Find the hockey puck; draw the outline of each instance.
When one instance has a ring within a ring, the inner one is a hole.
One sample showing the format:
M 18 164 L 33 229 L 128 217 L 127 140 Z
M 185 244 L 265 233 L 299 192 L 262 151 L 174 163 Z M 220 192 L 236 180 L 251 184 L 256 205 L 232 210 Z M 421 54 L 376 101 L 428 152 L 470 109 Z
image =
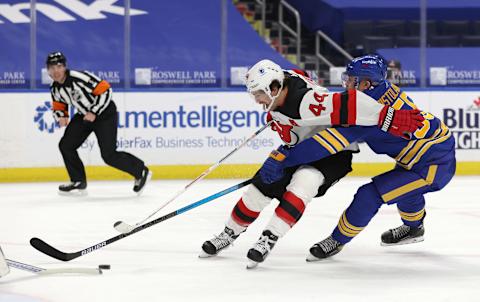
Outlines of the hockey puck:
M 111 266 L 107 264 L 102 264 L 104 265 L 99 265 L 98 268 L 104 270 L 108 270 L 112 267 Z

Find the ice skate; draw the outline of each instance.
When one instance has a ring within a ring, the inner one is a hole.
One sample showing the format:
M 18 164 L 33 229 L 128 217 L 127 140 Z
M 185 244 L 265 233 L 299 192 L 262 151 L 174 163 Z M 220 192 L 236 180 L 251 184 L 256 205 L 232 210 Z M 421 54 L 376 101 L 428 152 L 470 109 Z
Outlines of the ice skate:
M 84 196 L 88 194 L 87 189 L 86 191 L 87 183 L 84 181 L 77 181 L 75 182 L 71 182 L 67 184 L 60 185 L 58 189 L 59 189 L 59 193 L 60 195 L 71 196 Z
M 415 243 L 424 241 L 424 228 L 422 223 L 419 227 L 411 227 L 406 225 L 402 225 L 396 228 L 388 230 L 381 235 L 381 245 L 384 246 L 399 245 Z
M 233 230 L 225 226 L 225 229 L 217 236 L 210 240 L 204 242 L 202 246 L 202 250 L 198 258 L 206 258 L 215 256 L 221 251 L 229 247 L 235 240 L 240 235 L 235 235 Z
M 139 179 L 135 179 L 134 184 L 133 191 L 137 193 L 138 196 L 141 195 L 144 189 L 147 182 L 150 181 L 151 178 L 153 174 L 147 167 L 144 167 L 143 172 L 142 170 L 142 175 Z
M 247 269 L 251 269 L 256 267 L 260 263 L 264 261 L 269 254 L 271 250 L 275 245 L 279 237 L 272 234 L 270 230 L 265 230 L 262 235 L 252 248 L 248 251 L 247 258 L 249 259 L 249 263 L 247 265 Z
M 310 252 L 306 259 L 307 262 L 312 262 L 322 260 L 330 257 L 340 252 L 344 245 L 332 238 L 332 236 L 330 236 L 325 239 L 315 244 L 310 248 Z

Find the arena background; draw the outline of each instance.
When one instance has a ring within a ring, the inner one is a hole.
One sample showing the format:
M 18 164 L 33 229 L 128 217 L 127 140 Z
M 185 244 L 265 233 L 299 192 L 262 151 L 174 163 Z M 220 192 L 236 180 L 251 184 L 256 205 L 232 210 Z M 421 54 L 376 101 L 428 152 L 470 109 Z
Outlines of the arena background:
M 44 66 L 45 54 L 59 49 L 66 54 L 69 68 L 88 70 L 109 81 L 114 86 L 114 99 L 119 109 L 119 129 L 118 146 L 144 159 L 154 173 L 154 178 L 194 178 L 237 146 L 264 123 L 264 114 L 244 90 L 243 79 L 246 71 L 258 60 L 268 58 L 284 67 L 305 69 L 315 81 L 335 91 L 341 91 L 340 74 L 350 57 L 375 52 L 382 54 L 390 61 L 389 76 L 392 81 L 403 87 L 422 109 L 438 116 L 451 128 L 457 141 L 457 175 L 480 175 L 480 64 L 476 58 L 480 50 L 480 1 L 420 1 L 406 0 L 401 2 L 310 0 L 266 1 L 262 0 L 208 1 L 186 0 L 177 1 L 119 0 L 86 1 L 74 0 L 4 1 L 0 5 L 0 37 L 4 46 L 0 48 L 0 129 L 0 181 L 59 181 L 68 179 L 58 148 L 58 142 L 63 132 L 53 120 L 48 87 L 50 81 Z M 209 176 L 216 178 L 239 178 L 251 176 L 273 148 L 281 143 L 275 133 L 268 130 L 237 152 Z M 130 179 L 127 175 L 106 166 L 101 159 L 93 133 L 79 151 L 87 167 L 88 179 Z M 366 145 L 362 145 L 360 154 L 354 157 L 354 170 L 350 175 L 370 176 L 393 167 L 392 160 L 372 153 Z
M 247 302 L 314 301 L 423 302 L 480 301 L 480 253 L 478 188 L 480 176 L 480 0 L 465 0 L 137 0 L 0 0 L 0 245 L 5 258 L 51 270 L 94 269 L 103 264 L 112 267 L 101 275 L 69 274 L 40 275 L 12 268 L 9 274 L 0 278 L 0 302 L 168 301 Z M 373 154 L 365 144 L 355 157 L 353 173 L 330 188 L 326 195 L 309 203 L 300 222 L 277 242 L 270 256 L 254 270 L 245 270 L 248 252 L 276 211 L 277 201 L 271 201 L 255 222 L 229 248 L 216 257 L 199 259 L 202 244 L 220 232 L 246 188 L 239 188 L 256 170 L 280 140 L 269 128 L 223 163 L 210 176 L 189 187 L 189 183 L 263 126 L 265 112 L 248 96 L 243 85 L 244 73 L 260 59 L 271 59 L 285 68 L 304 68 L 314 80 L 334 91 L 342 91 L 340 76 L 350 58 L 373 52 L 381 53 L 389 62 L 388 78 L 407 92 L 421 108 L 441 118 L 456 137 L 457 174 L 443 190 L 426 195 L 425 242 L 385 247 L 380 245 L 382 233 L 402 223 L 396 206 L 383 206 L 362 232 L 337 255 L 325 261 L 305 262 L 313 244 L 329 236 L 355 194 L 376 174 L 393 167 L 393 159 Z M 118 147 L 143 158 L 155 174 L 140 197 L 132 191 L 133 178 L 103 164 L 94 134 L 79 150 L 88 170 L 88 196 L 65 196 L 57 194 L 58 185 L 69 181 L 57 146 L 64 131 L 53 121 L 45 62 L 46 53 L 61 50 L 66 54 L 69 68 L 89 70 L 113 84 L 113 98 L 119 110 Z M 105 239 L 120 235 L 112 226 L 119 220 L 133 224 L 147 217 L 162 222 L 105 246 Z M 33 249 L 29 241 L 36 236 L 62 252 L 93 251 L 66 263 Z M 239 189 L 224 196 L 222 192 L 228 187 Z

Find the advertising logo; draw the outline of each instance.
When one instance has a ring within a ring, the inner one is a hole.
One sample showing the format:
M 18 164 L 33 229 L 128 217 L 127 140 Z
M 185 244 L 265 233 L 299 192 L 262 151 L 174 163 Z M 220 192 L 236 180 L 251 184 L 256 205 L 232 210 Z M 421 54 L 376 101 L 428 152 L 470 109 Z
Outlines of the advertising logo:
M 402 85 L 416 85 L 417 83 L 416 71 L 414 70 L 402 70 L 400 71 L 401 75 L 399 80 L 399 84 Z
M 125 8 L 114 4 L 119 0 L 96 0 L 89 4 L 87 4 L 79 0 L 54 0 L 55 4 L 42 3 L 38 2 L 36 4 L 36 9 L 39 13 L 55 22 L 77 21 L 76 17 L 69 12 L 72 12 L 86 20 L 97 20 L 107 18 L 106 13 L 123 16 L 125 12 Z M 12 23 L 30 23 L 30 18 L 28 12 L 24 13 L 25 9 L 30 7 L 29 1 L 13 4 L 4 4 L 0 5 L 0 16 Z M 147 14 L 146 11 L 135 9 L 130 9 L 130 15 L 133 16 Z M 6 22 L 0 20 L 0 24 L 5 23 Z
M 219 81 L 216 74 L 216 71 L 212 70 L 159 70 L 156 68 L 135 68 L 135 84 L 138 85 L 205 85 L 216 85 Z
M 226 134 L 237 128 L 247 128 L 252 127 L 257 128 L 263 125 L 266 118 L 266 112 L 251 110 L 223 110 L 215 105 L 204 105 L 196 109 L 189 108 L 183 105 L 179 105 L 176 110 L 157 111 L 153 110 L 127 111 L 119 112 L 118 125 L 119 128 L 132 128 L 155 129 L 160 128 L 179 129 L 194 128 L 215 129 L 220 133 Z
M 263 125 L 266 118 L 266 112 L 253 110 L 223 110 L 215 105 L 204 105 L 197 109 L 194 109 L 179 105 L 176 110 L 157 111 L 153 110 L 123 111 L 118 111 L 118 128 L 135 129 L 155 129 L 159 128 L 170 129 L 202 128 L 207 129 L 214 129 L 222 134 L 227 134 L 237 128 L 247 128 L 252 127 L 257 128 Z M 53 133 L 55 129 L 60 127 L 53 117 L 51 103 L 46 101 L 40 106 L 36 107 L 35 112 L 34 121 L 41 132 Z M 69 115 L 72 116 L 76 113 L 73 106 L 69 106 Z
M 245 142 L 246 138 L 236 137 L 236 130 L 248 128 L 258 128 L 265 124 L 266 112 L 262 111 L 238 109 L 234 110 L 227 107 L 212 105 L 192 106 L 178 105 L 162 110 L 155 110 L 159 107 L 141 108 L 134 110 L 118 110 L 118 116 L 117 127 L 128 131 L 122 131 L 117 138 L 117 147 L 123 149 L 191 149 L 214 148 L 229 148 L 236 147 Z M 50 101 L 42 101 L 34 110 L 33 121 L 38 131 L 49 135 L 60 129 L 59 125 L 55 120 L 52 113 L 52 106 Z M 272 148 L 275 144 L 273 138 L 258 137 L 252 140 L 245 145 L 252 150 L 258 150 L 262 148 Z M 91 151 L 98 146 L 97 139 L 89 138 L 81 145 L 81 149 Z M 69 106 L 69 117 L 76 115 L 74 106 Z M 291 141 L 298 141 L 296 135 Z M 162 128 L 168 131 L 157 131 Z
M 460 85 L 476 85 L 480 84 L 480 70 L 448 70 L 447 77 L 448 84 L 451 85 L 455 84 Z
M 473 104 L 467 109 L 469 110 L 480 110 L 480 96 L 475 100 L 473 100 Z
M 0 74 L 0 85 L 22 85 L 26 84 L 26 79 L 25 72 L 21 71 L 6 71 L 2 73 L 4 74 Z
M 53 133 L 55 129 L 55 128 L 59 128 L 59 127 L 58 123 L 54 120 L 52 113 L 52 109 L 51 104 L 49 101 L 44 101 L 43 105 L 37 106 L 35 110 L 36 112 L 35 116 L 34 117 L 34 123 L 36 123 L 38 129 L 42 132 Z
M 451 129 L 456 141 L 456 149 L 469 149 L 476 150 L 480 149 L 480 96 L 475 100 L 473 100 L 472 104 L 466 108 L 445 108 L 443 111 L 443 122 Z
M 120 84 L 121 80 L 120 73 L 120 71 L 116 70 L 100 70 L 98 71 L 91 71 L 92 73 L 96 75 L 100 78 L 104 80 L 105 80 L 111 84 Z

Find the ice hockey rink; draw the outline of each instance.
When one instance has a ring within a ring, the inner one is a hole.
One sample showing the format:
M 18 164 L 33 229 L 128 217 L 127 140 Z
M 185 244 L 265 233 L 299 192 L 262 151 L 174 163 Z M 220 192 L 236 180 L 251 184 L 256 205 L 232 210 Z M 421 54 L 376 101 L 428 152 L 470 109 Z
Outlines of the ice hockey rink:
M 327 261 L 311 263 L 305 261 L 309 247 L 329 234 L 358 187 L 369 178 L 348 178 L 335 185 L 324 198 L 314 200 L 308 207 L 301 221 L 283 238 L 278 242 L 268 259 L 254 270 L 246 270 L 246 253 L 256 240 L 273 211 L 275 205 L 270 205 L 248 231 L 240 236 L 234 246 L 215 258 L 199 259 L 198 255 L 202 242 L 222 230 L 223 224 L 241 193 L 242 189 L 172 218 L 92 253 L 64 263 L 42 254 L 29 246 L 29 239 L 36 236 L 64 251 L 71 252 L 80 250 L 117 235 L 112 226 L 115 221 L 135 222 L 145 217 L 185 186 L 190 181 L 152 181 L 140 198 L 131 193 L 131 182 L 90 182 L 88 197 L 67 197 L 56 195 L 56 183 L 0 184 L 2 247 L 7 258 L 46 268 L 95 267 L 101 264 L 111 264 L 111 270 L 101 275 L 61 275 L 39 276 L 11 268 L 10 274 L 0 280 L 0 298 L 1 302 L 152 301 L 425 301 L 480 301 L 480 295 L 480 223 L 480 207 L 478 193 L 479 177 L 455 177 L 443 191 L 427 195 L 426 239 L 423 243 L 392 247 L 380 247 L 379 236 L 384 230 L 400 225 L 400 220 L 395 207 L 383 207 L 365 230 L 338 255 Z M 190 189 L 158 214 L 163 215 L 242 181 L 240 180 L 204 180 Z

